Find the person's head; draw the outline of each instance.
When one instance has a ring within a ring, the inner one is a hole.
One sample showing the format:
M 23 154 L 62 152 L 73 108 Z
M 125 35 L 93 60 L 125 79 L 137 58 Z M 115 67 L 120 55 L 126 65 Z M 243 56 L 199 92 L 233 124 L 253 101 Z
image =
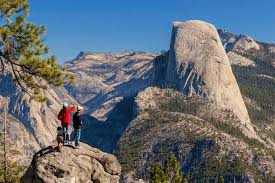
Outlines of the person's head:
M 62 128 L 61 127 L 57 127 L 57 131 L 60 131 Z
M 81 112 L 83 109 L 83 107 L 81 106 L 77 106 L 77 112 Z
M 68 107 L 68 103 L 63 103 L 63 108 L 67 108 Z

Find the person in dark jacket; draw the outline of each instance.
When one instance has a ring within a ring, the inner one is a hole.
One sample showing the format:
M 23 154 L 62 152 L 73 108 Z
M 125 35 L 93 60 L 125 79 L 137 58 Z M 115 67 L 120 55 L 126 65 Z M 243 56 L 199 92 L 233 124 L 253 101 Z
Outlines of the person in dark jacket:
M 67 103 L 64 103 L 63 106 L 62 110 L 59 112 L 58 117 L 58 118 L 61 122 L 62 127 L 64 134 L 64 144 L 68 144 L 69 140 L 69 134 L 70 118 L 70 114 L 75 110 L 75 106 L 70 107 L 69 108 Z
M 73 121 L 74 135 L 72 139 L 73 140 L 75 141 L 75 148 L 79 148 L 80 147 L 79 144 L 80 139 L 81 135 L 81 132 L 82 122 L 80 113 L 83 109 L 83 107 L 79 106 L 78 105 L 77 110 L 74 115 L 73 117 Z

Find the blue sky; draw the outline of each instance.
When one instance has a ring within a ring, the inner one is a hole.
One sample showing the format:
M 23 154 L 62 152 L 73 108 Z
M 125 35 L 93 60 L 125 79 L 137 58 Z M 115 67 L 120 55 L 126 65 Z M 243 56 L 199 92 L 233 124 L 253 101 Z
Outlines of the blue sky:
M 59 63 L 73 59 L 81 51 L 100 51 L 104 52 L 113 51 L 136 50 L 150 52 L 158 52 L 164 49 L 168 49 L 169 45 L 171 30 L 171 23 L 174 21 L 184 21 L 192 19 L 198 19 L 210 22 L 218 28 L 223 28 L 233 33 L 249 35 L 257 40 L 275 43 L 275 0 L 174 0 L 47 0 L 43 1 L 39 0 L 29 0 L 31 10 L 29 20 L 39 25 L 44 24 L 47 28 L 46 44 L 50 47 L 51 53 L 56 55 Z

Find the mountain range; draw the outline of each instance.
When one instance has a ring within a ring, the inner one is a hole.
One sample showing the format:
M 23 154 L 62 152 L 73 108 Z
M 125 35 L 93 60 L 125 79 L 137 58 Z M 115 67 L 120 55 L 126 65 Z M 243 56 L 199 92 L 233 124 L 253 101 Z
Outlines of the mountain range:
M 47 98 L 46 103 L 40 103 L 33 100 L 26 94 L 20 91 L 8 75 L 1 80 L 0 99 L 8 102 L 8 111 L 9 127 L 8 136 L 10 141 L 14 142 L 11 148 L 18 149 L 22 155 L 13 157 L 23 164 L 29 165 L 33 154 L 41 148 L 45 147 L 54 142 L 56 127 L 60 125 L 57 119 L 57 115 L 64 102 L 83 105 L 85 109 L 83 116 L 84 125 L 81 141 L 101 150 L 115 155 L 122 166 L 121 182 L 145 182 L 149 180 L 149 173 L 152 166 L 158 161 L 164 162 L 167 154 L 173 152 L 179 160 L 182 172 L 186 173 L 191 182 L 204 182 L 215 181 L 217 177 L 224 176 L 227 183 L 233 180 L 240 182 L 275 182 L 275 109 L 274 105 L 275 81 L 275 44 L 259 42 L 246 35 L 236 35 L 220 29 L 216 30 L 214 26 L 208 23 L 200 21 L 190 21 L 186 22 L 174 22 L 171 39 L 170 49 L 160 54 L 154 54 L 142 52 L 101 53 L 95 52 L 80 52 L 76 58 L 60 66 L 75 76 L 75 83 L 58 88 L 52 87 L 44 93 Z M 0 117 L 4 118 L 1 112 Z

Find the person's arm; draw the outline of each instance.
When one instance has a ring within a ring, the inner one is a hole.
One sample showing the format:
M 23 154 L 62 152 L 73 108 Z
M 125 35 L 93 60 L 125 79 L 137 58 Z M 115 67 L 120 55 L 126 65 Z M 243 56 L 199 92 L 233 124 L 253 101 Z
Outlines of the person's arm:
M 73 106 L 68 109 L 70 113 L 74 111 L 76 107 L 74 106 Z
M 79 117 L 79 123 L 82 128 L 83 124 L 82 119 L 80 114 Z

